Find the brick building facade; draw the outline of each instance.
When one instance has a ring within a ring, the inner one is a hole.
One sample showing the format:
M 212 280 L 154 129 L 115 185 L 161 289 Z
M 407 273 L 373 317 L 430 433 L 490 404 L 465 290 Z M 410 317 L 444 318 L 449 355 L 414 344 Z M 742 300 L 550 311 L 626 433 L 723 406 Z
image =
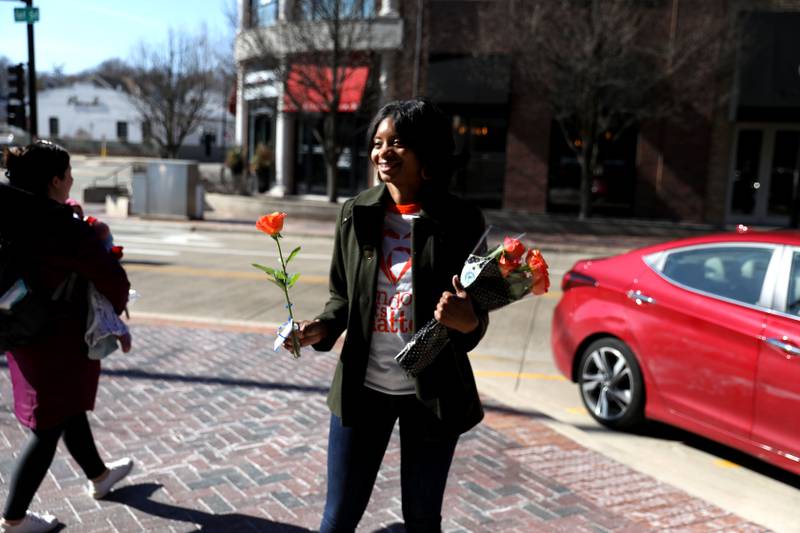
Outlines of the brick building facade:
M 641 123 L 609 147 L 602 162 L 602 172 L 594 178 L 596 214 L 601 215 L 714 223 L 786 224 L 793 209 L 800 150 L 800 0 L 709 0 L 701 5 L 730 24 L 735 53 L 710 55 L 708 61 L 725 61 L 718 77 L 685 115 Z M 577 212 L 577 161 L 563 139 L 546 104 L 521 74 L 512 54 L 478 48 L 479 33 L 486 30 L 481 18 L 490 0 L 376 0 L 370 15 L 395 29 L 380 48 L 380 101 L 422 95 L 429 96 L 452 115 L 460 165 L 453 181 L 453 189 L 487 207 L 542 213 Z M 643 0 L 639 2 L 652 22 L 651 39 L 664 39 L 689 28 L 701 4 L 692 0 Z M 283 134 L 296 137 L 295 148 L 285 151 L 283 188 L 278 192 L 286 194 L 309 192 L 299 172 L 297 127 Z M 370 182 L 365 152 L 354 142 L 349 164 L 360 169 L 341 194 L 350 195 Z M 293 0 L 240 0 L 241 20 L 252 20 L 248 11 L 271 3 L 278 13 L 292 13 Z M 254 118 L 240 89 L 238 140 L 247 146 Z M 501 0 L 518 9 L 532 8 L 539 0 Z M 239 54 L 240 80 L 245 80 L 252 68 L 248 59 Z M 282 112 L 276 104 L 272 116 L 274 131 L 279 131 Z

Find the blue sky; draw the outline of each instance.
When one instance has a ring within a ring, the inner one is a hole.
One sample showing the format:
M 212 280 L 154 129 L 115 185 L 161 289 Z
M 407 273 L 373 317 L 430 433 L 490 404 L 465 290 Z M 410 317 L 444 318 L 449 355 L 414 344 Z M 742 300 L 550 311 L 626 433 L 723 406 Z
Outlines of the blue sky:
M 40 21 L 34 24 L 36 71 L 51 71 L 55 65 L 63 66 L 65 73 L 70 74 L 92 67 L 109 58 L 128 59 L 137 42 L 143 39 L 153 43 L 164 42 L 170 28 L 194 32 L 205 23 L 212 38 L 221 40 L 232 32 L 225 14 L 226 6 L 232 5 L 232 0 L 34 0 L 34 5 L 40 9 Z M 25 24 L 14 22 L 13 8 L 24 7 L 24 2 L 0 0 L 0 56 L 6 56 L 12 63 L 27 62 L 27 33 Z

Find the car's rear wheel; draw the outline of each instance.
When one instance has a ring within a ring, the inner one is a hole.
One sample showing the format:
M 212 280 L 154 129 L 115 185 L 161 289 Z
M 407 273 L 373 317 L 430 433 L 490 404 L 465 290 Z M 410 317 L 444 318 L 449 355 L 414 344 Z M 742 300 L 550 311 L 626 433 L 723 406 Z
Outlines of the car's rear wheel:
M 617 429 L 626 429 L 634 426 L 643 420 L 644 400 L 644 385 L 640 368 L 636 359 L 629 347 L 619 339 L 606 337 L 594 341 L 585 349 L 581 357 L 578 369 L 578 380 L 580 393 L 584 404 L 592 417 L 605 426 Z

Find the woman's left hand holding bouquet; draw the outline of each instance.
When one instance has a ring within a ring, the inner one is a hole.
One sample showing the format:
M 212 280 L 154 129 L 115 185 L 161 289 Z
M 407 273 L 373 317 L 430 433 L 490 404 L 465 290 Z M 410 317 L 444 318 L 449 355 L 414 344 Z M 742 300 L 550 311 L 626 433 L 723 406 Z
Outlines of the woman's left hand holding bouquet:
M 452 280 L 455 293 L 444 291 L 434 312 L 434 318 L 441 324 L 449 328 L 465 334 L 473 331 L 479 326 L 479 321 L 475 312 L 471 299 L 460 282 L 459 278 L 456 274 Z

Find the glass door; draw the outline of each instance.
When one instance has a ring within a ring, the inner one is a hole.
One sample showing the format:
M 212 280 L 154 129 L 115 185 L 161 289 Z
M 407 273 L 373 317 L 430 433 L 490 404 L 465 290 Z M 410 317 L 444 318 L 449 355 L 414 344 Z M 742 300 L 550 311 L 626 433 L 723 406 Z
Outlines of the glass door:
M 796 192 L 796 188 L 799 184 L 795 182 L 798 170 L 798 156 L 800 152 L 800 130 L 777 130 L 775 133 L 771 160 L 769 170 L 769 189 L 767 207 L 767 214 L 769 218 L 776 217 L 791 217 Z
M 757 129 L 740 129 L 737 135 L 732 176 L 730 211 L 730 216 L 733 220 L 744 218 L 748 221 L 755 216 L 756 206 L 761 186 L 760 170 L 764 140 L 764 132 Z
M 728 206 L 728 222 L 737 223 L 784 225 L 789 222 L 792 211 L 796 188 L 800 186 L 797 182 L 797 174 L 800 169 L 800 126 L 742 125 L 737 128 L 732 164 Z

